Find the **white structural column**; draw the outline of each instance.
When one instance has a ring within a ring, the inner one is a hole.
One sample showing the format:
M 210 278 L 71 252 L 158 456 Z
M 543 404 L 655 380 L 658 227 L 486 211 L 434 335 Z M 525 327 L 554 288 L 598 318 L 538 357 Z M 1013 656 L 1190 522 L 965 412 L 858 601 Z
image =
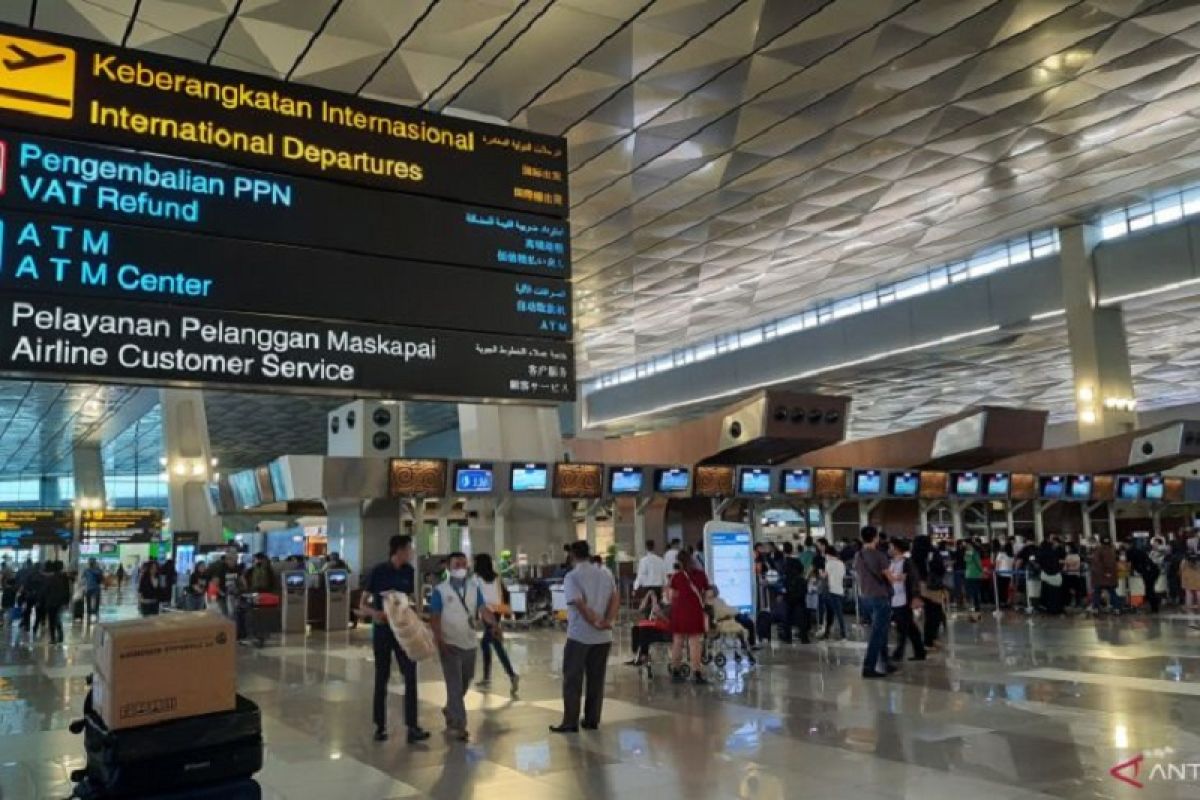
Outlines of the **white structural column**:
M 1137 425 L 1136 405 L 1122 311 L 1119 307 L 1098 307 L 1099 296 L 1092 254 L 1100 239 L 1098 227 L 1090 224 L 1079 224 L 1060 229 L 1060 259 L 1063 294 L 1073 375 L 1079 442 L 1116 435 L 1135 429 Z
M 553 462 L 563 459 L 563 447 L 559 416 L 555 408 L 522 406 L 459 404 L 458 408 L 462 455 L 468 459 L 490 459 L 517 462 Z M 553 562 L 561 559 L 562 544 L 576 538 L 568 503 L 562 501 L 514 498 L 498 512 L 505 516 L 501 531 L 502 544 L 516 553 L 525 553 L 533 564 L 546 555 Z M 472 523 L 472 538 L 476 552 L 484 552 L 495 547 L 495 532 L 489 521 L 495 509 L 491 501 L 470 501 L 479 511 L 478 520 Z M 508 481 L 508 475 L 499 475 L 497 480 Z
M 200 544 L 218 544 L 222 541 L 220 521 L 212 512 L 207 495 L 207 484 L 212 475 L 211 453 L 203 393 L 197 390 L 162 389 L 160 395 L 168 488 L 168 511 L 172 531 L 197 531 Z

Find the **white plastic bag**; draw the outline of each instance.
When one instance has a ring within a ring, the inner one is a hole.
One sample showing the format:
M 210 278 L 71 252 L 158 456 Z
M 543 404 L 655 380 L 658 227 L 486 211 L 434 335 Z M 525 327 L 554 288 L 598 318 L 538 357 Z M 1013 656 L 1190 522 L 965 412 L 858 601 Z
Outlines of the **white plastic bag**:
M 433 657 L 437 651 L 432 631 L 428 624 L 422 621 L 403 593 L 393 591 L 383 592 L 381 597 L 383 609 L 391 628 L 399 643 L 409 658 L 415 661 L 422 661 Z

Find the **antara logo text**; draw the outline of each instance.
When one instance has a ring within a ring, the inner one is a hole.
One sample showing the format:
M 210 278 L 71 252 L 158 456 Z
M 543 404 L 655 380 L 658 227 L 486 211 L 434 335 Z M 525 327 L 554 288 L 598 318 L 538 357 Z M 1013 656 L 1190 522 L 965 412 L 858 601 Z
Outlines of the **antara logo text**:
M 1147 784 L 1180 783 L 1200 783 L 1200 762 L 1185 762 L 1170 759 L 1171 751 L 1151 753 L 1153 760 L 1147 760 L 1147 756 L 1143 753 L 1116 765 L 1110 769 L 1110 775 L 1117 780 L 1139 789 L 1145 788 Z

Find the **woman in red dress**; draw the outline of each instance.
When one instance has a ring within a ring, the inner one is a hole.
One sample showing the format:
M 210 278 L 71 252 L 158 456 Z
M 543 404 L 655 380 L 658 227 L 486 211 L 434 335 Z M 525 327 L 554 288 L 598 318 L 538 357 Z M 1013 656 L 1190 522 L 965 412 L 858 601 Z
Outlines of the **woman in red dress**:
M 678 680 L 684 644 L 688 646 L 691 671 L 696 683 L 706 683 L 701 667 L 702 638 L 707 628 L 707 618 L 702 599 L 710 584 L 703 570 L 698 568 L 689 552 L 681 551 L 677 561 L 677 570 L 670 578 L 669 585 L 671 596 L 671 630 L 672 634 L 671 665 L 672 673 Z

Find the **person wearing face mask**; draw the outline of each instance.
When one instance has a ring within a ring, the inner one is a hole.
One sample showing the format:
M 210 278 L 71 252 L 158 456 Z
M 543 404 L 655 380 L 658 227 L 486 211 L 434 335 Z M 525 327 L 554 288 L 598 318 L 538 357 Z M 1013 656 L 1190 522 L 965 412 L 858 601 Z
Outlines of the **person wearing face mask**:
M 479 581 L 468 577 L 467 558 L 464 553 L 454 552 L 448 558 L 448 578 L 437 585 L 430 598 L 430 622 L 439 651 L 441 664 L 446 685 L 447 703 L 443 711 L 447 726 L 447 733 L 451 738 L 465 742 L 469 738 L 464 697 L 474 678 L 477 638 L 476 633 L 481 623 L 495 628 L 497 620 L 489 609 Z

